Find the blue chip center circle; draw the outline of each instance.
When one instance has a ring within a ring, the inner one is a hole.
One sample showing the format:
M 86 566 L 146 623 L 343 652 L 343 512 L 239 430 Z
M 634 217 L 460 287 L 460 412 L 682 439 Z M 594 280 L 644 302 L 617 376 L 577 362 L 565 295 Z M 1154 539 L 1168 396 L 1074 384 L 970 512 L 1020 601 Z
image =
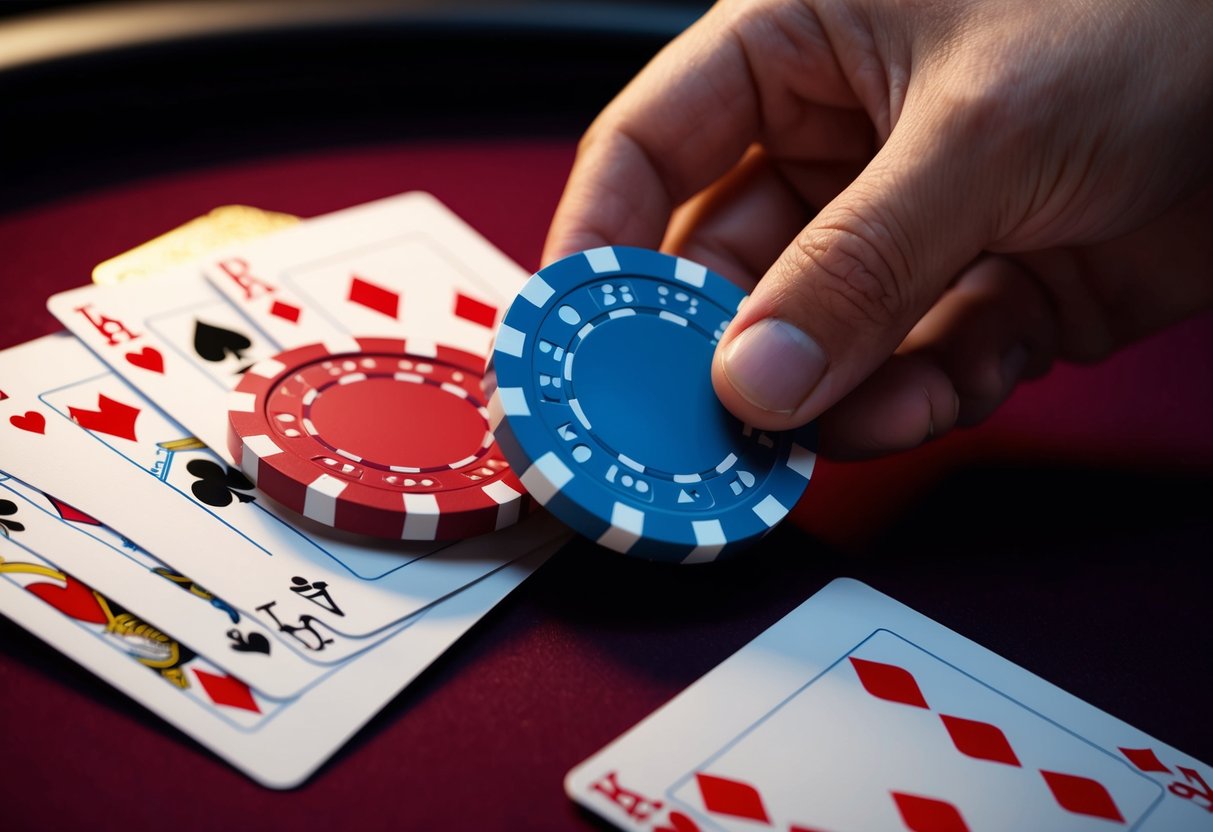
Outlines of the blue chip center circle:
M 741 432 L 742 424 L 717 405 L 710 375 L 713 344 L 690 327 L 676 325 L 644 309 L 635 315 L 604 320 L 584 338 L 574 353 L 576 372 L 569 385 L 599 443 L 643 464 L 650 473 L 674 474 L 710 470 L 729 454 L 733 441 Z
M 535 274 L 509 308 L 498 331 L 485 380 L 492 426 L 498 443 L 530 492 L 560 519 L 607 547 L 643 557 L 684 562 L 709 561 L 736 552 L 763 535 L 785 516 L 807 485 L 815 459 L 815 427 L 810 425 L 793 432 L 774 433 L 752 429 L 727 413 L 711 386 L 711 363 L 716 345 L 744 297 L 740 289 L 696 263 L 645 249 L 609 247 L 574 254 Z

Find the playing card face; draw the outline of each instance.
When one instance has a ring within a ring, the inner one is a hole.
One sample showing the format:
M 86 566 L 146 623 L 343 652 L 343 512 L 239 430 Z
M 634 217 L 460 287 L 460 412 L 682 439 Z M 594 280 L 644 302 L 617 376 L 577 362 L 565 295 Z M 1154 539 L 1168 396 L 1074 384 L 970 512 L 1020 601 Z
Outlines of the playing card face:
M 211 657 L 213 664 L 259 688 L 266 697 L 279 698 L 293 695 L 320 676 L 324 670 L 279 643 L 277 636 L 254 617 L 164 564 L 86 513 L 16 480 L 0 475 L 0 532 L 11 544 L 30 552 L 53 553 L 56 565 L 93 588 L 104 591 L 114 609 L 119 604 L 159 622 L 172 622 L 174 635 Z M 120 636 L 132 634 L 136 628 L 127 618 L 111 618 L 107 623 L 111 633 Z
M 252 728 L 277 710 L 282 703 L 257 691 L 227 671 L 218 667 L 134 608 L 119 604 L 110 596 L 83 582 L 57 564 L 47 560 L 28 544 L 45 541 L 13 537 L 0 541 L 0 585 L 20 588 L 76 625 L 83 641 L 93 640 L 91 649 L 106 655 L 110 649 L 147 669 L 162 682 L 178 690 L 187 699 L 237 728 Z
M 1213 829 L 1211 770 L 856 581 L 835 581 L 619 740 L 569 773 L 565 787 L 572 798 L 624 828 L 650 830 L 990 830 Z
M 148 280 L 107 287 L 86 286 L 52 297 L 47 305 L 118 377 L 119 375 L 230 465 L 234 461 L 227 445 L 229 391 L 254 362 L 268 355 L 264 338 L 199 275 L 186 268 Z M 387 561 L 378 546 L 366 557 L 367 540 L 343 536 L 292 513 L 286 521 L 319 534 L 330 541 L 355 540 L 357 544 L 344 545 L 343 564 L 369 579 L 365 569 L 381 569 Z M 495 512 L 500 527 L 516 522 L 521 501 L 506 501 Z M 436 551 L 440 545 L 421 541 L 412 547 L 416 556 Z M 472 434 L 478 443 L 487 425 Z M 425 421 L 420 415 L 409 424 Z
M 474 623 L 540 565 L 563 541 L 556 541 L 490 575 L 450 599 L 410 618 L 374 649 L 326 673 L 295 698 L 278 702 L 220 669 L 170 634 L 173 623 L 144 619 L 90 588 L 41 554 L 0 535 L 0 608 L 5 615 L 190 736 L 259 782 L 272 788 L 291 788 L 306 778 L 434 659 L 443 653 Z
M 4 450 L 0 467 L 102 520 L 185 575 L 223 593 L 226 600 L 251 614 L 310 662 L 332 665 L 368 648 L 395 623 L 561 534 L 558 523 L 541 514 L 491 536 L 442 546 L 370 541 L 308 526 L 282 514 L 240 474 L 225 465 L 106 370 L 83 347 L 67 336 L 52 336 L 0 353 L 0 385 L 9 397 L 0 403 L 0 429 Z
M 249 367 L 278 350 L 207 282 L 195 265 L 186 265 L 157 275 L 154 279 L 133 281 L 111 286 L 85 286 L 56 295 L 47 300 L 50 311 L 119 376 L 227 462 L 233 461 L 227 445 L 227 395 Z
M 206 278 L 280 349 L 348 337 L 397 337 L 433 342 L 487 356 L 493 329 L 501 313 L 527 279 L 526 273 L 429 194 L 414 192 L 367 204 L 308 221 L 273 236 L 216 252 L 201 260 Z

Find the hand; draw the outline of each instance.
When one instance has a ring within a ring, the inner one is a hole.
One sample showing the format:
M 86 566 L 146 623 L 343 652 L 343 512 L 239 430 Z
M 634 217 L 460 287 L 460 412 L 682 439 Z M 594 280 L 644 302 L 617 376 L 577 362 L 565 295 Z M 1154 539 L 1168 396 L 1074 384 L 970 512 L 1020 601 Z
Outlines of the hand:
M 717 348 L 712 372 L 716 392 L 729 411 L 755 426 L 782 430 L 821 416 L 823 451 L 836 456 L 863 456 L 911 447 L 958 424 L 978 423 L 1003 401 L 1020 379 L 1044 373 L 1054 358 L 1091 361 L 1213 304 L 1213 4 L 1205 0 L 987 0 L 725 0 L 663 50 L 602 113 L 584 136 L 545 248 L 545 261 L 600 244 L 630 244 L 676 251 L 754 288 Z

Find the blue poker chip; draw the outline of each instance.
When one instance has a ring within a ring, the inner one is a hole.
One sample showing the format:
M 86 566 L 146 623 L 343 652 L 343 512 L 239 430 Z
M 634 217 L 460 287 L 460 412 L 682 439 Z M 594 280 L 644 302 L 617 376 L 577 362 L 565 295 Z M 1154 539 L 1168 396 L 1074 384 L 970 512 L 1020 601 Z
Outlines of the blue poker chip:
M 816 425 L 785 432 L 762 431 L 741 423 L 718 402 L 710 378 L 713 349 L 746 296 L 737 286 L 701 265 L 652 250 L 618 246 L 593 249 L 564 258 L 533 275 L 510 306 L 497 332 L 484 383 L 489 396 L 490 423 L 501 450 L 529 492 L 559 519 L 602 545 L 630 555 L 686 563 L 706 562 L 732 555 L 761 537 L 783 519 L 805 490 L 816 460 Z

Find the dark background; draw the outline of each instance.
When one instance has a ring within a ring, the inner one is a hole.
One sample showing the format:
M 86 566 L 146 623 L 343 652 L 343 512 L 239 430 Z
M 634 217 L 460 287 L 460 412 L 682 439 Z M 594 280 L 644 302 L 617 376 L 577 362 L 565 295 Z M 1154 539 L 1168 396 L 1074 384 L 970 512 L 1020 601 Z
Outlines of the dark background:
M 7 128 L 0 131 L 0 209 L 140 175 L 256 155 L 388 140 L 445 136 L 576 135 L 658 48 L 705 10 L 704 2 L 661 3 L 446 0 L 442 2 L 221 0 L 200 3 L 70 3 L 63 0 L 41 14 L 12 15 L 6 24 L 26 43 L 46 43 L 35 59 L 5 63 L 4 41 L 0 41 L 0 93 Z M 66 39 L 53 28 L 75 18 L 86 35 Z M 106 17 L 125 29 L 118 38 L 87 35 L 107 31 Z

